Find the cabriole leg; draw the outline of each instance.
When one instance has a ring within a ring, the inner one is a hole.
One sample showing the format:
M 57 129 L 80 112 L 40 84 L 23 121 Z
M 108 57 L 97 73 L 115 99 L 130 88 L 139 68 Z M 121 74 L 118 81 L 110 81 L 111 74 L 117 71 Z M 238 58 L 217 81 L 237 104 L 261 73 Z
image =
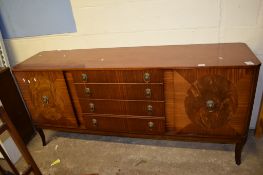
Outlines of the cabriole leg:
M 247 139 L 247 136 L 246 138 L 237 143 L 236 142 L 235 151 L 235 160 L 237 165 L 240 165 L 241 163 L 241 155 L 242 151 Z
M 46 146 L 46 141 L 44 132 L 42 128 L 38 128 L 38 126 L 36 129 L 40 136 L 42 141 L 43 146 Z

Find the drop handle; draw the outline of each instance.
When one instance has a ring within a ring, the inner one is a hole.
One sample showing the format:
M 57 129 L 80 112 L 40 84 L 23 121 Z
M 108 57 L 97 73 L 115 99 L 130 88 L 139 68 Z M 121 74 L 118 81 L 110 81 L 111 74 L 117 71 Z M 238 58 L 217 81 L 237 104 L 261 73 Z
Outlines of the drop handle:
M 88 78 L 88 75 L 84 73 L 80 76 L 82 76 L 82 81 L 87 82 Z
M 150 88 L 146 88 L 148 89 L 145 89 L 145 97 L 147 98 L 151 98 L 152 93 Z
M 93 117 L 92 122 L 92 124 L 95 128 L 97 125 L 97 119 L 94 119 Z
M 150 129 L 154 128 L 154 122 L 150 122 L 152 121 L 148 122 L 148 126 Z
M 206 105 L 208 112 L 213 112 L 215 108 L 215 102 L 212 100 L 207 100 L 206 103 Z
M 88 94 L 86 95 L 91 96 L 91 92 L 90 88 L 85 88 L 84 92 L 85 90 L 85 94 Z
M 151 114 L 153 111 L 153 106 L 151 105 L 147 105 L 147 112 Z
M 95 107 L 94 103 L 89 103 L 90 112 L 94 112 L 95 111 Z
M 144 80 L 146 83 L 150 82 L 151 77 L 150 79 L 150 73 L 147 72 L 143 74 L 145 75 L 143 76 Z
M 49 99 L 48 96 L 42 96 L 42 100 L 43 104 L 47 104 L 46 105 L 49 103 Z

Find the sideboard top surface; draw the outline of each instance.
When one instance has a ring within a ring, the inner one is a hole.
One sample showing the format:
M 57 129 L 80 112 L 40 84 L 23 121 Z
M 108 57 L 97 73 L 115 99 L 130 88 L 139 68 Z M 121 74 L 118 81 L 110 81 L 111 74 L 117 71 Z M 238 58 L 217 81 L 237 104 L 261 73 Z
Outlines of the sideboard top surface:
M 44 51 L 33 56 L 12 68 L 16 71 L 31 70 L 57 70 L 80 69 L 105 69 L 118 68 L 122 69 L 143 68 L 182 68 L 203 66 L 208 67 L 220 66 L 224 67 L 233 66 L 249 66 L 246 64 L 251 64 L 255 66 L 260 65 L 260 62 L 246 44 L 242 43 L 224 43 L 220 44 L 204 44 L 182 45 L 154 46 L 133 47 L 113 48 L 86 49 L 66 50 Z

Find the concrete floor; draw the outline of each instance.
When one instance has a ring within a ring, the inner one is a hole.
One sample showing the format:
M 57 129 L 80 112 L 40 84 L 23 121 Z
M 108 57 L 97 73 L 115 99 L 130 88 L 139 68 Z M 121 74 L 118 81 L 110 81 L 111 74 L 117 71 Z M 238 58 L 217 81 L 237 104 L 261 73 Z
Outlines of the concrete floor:
M 42 147 L 40 138 L 37 134 L 28 145 L 29 149 L 44 175 L 86 175 L 94 173 L 101 175 L 192 175 L 192 174 L 199 175 L 263 175 L 263 139 L 255 140 L 252 132 L 249 133 L 249 137 L 242 154 L 242 164 L 239 166 L 236 165 L 234 159 L 234 145 L 185 142 L 157 140 L 151 140 L 127 138 L 89 135 L 57 132 L 45 130 L 48 146 Z M 57 159 L 60 159 L 60 163 L 53 166 L 50 164 Z M 17 165 L 20 168 L 25 166 L 24 162 L 20 160 Z

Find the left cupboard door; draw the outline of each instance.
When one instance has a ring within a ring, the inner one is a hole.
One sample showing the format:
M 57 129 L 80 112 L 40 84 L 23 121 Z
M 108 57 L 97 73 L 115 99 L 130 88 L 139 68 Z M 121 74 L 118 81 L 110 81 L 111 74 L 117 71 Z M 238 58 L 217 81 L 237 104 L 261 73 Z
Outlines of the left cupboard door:
M 68 92 L 64 77 L 62 71 L 52 71 L 48 72 L 44 71 L 29 72 L 22 72 L 14 72 L 17 81 L 21 92 L 30 113 L 33 121 L 35 125 L 42 126 L 50 126 L 68 128 L 72 128 L 77 127 L 77 120 L 74 113 Z

